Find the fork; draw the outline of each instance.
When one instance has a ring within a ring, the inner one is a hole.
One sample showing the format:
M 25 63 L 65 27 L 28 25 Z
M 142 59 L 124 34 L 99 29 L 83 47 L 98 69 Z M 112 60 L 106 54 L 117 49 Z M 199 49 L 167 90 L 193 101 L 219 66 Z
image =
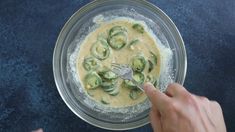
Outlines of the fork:
M 138 82 L 133 79 L 133 71 L 131 67 L 125 64 L 122 64 L 112 63 L 111 66 L 112 73 L 113 71 L 116 75 L 117 73 L 117 76 L 125 80 L 129 80 L 133 83 L 141 90 L 144 92 L 143 84 L 139 84 Z

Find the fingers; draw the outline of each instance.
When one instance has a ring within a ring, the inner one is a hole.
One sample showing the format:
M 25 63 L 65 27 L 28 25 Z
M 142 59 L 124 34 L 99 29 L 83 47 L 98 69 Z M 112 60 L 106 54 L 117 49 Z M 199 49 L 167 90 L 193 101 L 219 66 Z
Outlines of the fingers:
M 155 132 L 162 132 L 161 120 L 160 119 L 161 117 L 159 112 L 154 105 L 151 109 L 150 114 L 150 120 L 152 127 L 154 131 Z
M 226 128 L 223 115 L 223 112 L 219 103 L 215 101 L 211 101 L 211 107 L 213 110 L 213 115 L 217 115 L 218 116 L 213 116 L 214 121 L 219 121 L 223 124 L 220 124 L 219 128 L 218 126 L 218 131 L 225 132 L 226 132 Z
M 169 96 L 172 97 L 180 95 L 186 93 L 187 91 L 182 85 L 175 83 L 171 83 L 173 84 L 169 84 L 165 93 Z
M 209 107 L 210 100 L 207 98 L 203 96 L 201 96 L 195 95 L 191 93 L 192 97 L 194 97 L 197 101 L 198 99 L 198 102 L 202 105 L 207 107 L 208 105 Z
M 211 104 L 213 107 L 214 108 L 220 109 L 222 112 L 220 104 L 216 101 L 211 101 Z
M 211 101 L 207 98 L 203 96 L 199 96 L 197 95 L 191 94 L 193 98 L 195 98 L 200 106 L 200 108 L 204 107 L 206 109 L 207 113 L 211 113 L 211 109 L 212 110 L 210 105 L 211 103 Z
M 220 105 L 217 101 L 211 101 L 210 104 L 211 109 L 213 109 L 214 114 L 222 114 L 222 109 Z
M 208 98 L 207 98 L 203 96 L 199 96 L 192 93 L 190 94 L 192 95 L 198 99 L 204 101 L 209 101 Z
M 149 98 L 152 104 L 152 105 L 156 106 L 156 107 L 159 111 L 160 112 L 162 113 L 164 109 L 164 106 L 169 102 L 170 98 L 166 95 L 163 93 L 162 93 L 157 89 L 150 83 L 147 83 L 144 85 L 144 89 L 146 94 Z

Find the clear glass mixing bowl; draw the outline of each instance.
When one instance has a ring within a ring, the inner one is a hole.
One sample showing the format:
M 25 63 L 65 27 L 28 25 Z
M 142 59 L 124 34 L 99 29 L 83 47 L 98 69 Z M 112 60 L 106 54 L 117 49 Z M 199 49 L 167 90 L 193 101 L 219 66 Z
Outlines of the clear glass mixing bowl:
M 157 7 L 146 1 L 140 0 L 111 0 L 105 1 L 101 0 L 97 0 L 90 3 L 82 7 L 81 9 L 74 13 L 64 26 L 59 35 L 56 44 L 54 51 L 53 60 L 53 68 L 54 76 L 57 88 L 62 98 L 68 107 L 79 117 L 85 121 L 95 126 L 106 129 L 115 130 L 125 130 L 139 127 L 149 123 L 149 119 L 148 115 L 149 109 L 147 109 L 138 114 L 138 112 L 130 118 L 123 120 L 125 113 L 115 113 L 111 112 L 105 113 L 100 112 L 93 109 L 90 109 L 84 101 L 84 97 L 78 89 L 81 85 L 76 84 L 71 78 L 71 74 L 68 70 L 69 64 L 69 56 L 71 52 L 75 49 L 76 45 L 76 38 L 81 37 L 88 34 L 89 28 L 88 24 L 92 24 L 92 18 L 102 13 L 109 11 L 123 9 L 136 12 L 151 20 L 155 26 L 150 27 L 153 31 L 155 35 L 159 38 L 163 45 L 170 48 L 173 52 L 172 61 L 172 77 L 173 81 L 178 83 L 183 84 L 185 77 L 186 73 L 187 65 L 186 53 L 183 40 L 178 30 L 174 24 L 168 16 L 161 10 Z M 118 12 L 117 14 L 122 17 L 129 14 Z

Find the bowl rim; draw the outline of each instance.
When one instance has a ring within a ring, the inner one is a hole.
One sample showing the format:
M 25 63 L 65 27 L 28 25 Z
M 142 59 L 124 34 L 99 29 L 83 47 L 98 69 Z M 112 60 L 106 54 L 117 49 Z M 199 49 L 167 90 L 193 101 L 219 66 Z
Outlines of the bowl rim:
M 117 1 L 115 0 L 96 0 L 92 1 L 83 6 L 75 12 L 73 14 L 66 22 L 62 28 L 57 38 L 53 53 L 53 58 L 52 62 L 53 68 L 54 82 L 55 80 L 56 87 L 62 99 L 70 110 L 81 119 L 90 124 L 97 127 L 109 130 L 127 130 L 141 127 L 147 124 L 149 124 L 149 117 L 145 118 L 147 121 L 141 124 L 135 126 L 127 127 L 121 128 L 123 127 L 116 128 L 101 126 L 100 125 L 93 122 L 86 118 L 90 118 L 89 116 L 85 114 L 81 115 L 80 116 L 81 112 L 78 113 L 77 111 L 72 108 L 67 100 L 67 98 L 63 93 L 61 88 L 62 86 L 59 81 L 61 77 L 58 77 L 58 75 L 56 75 L 61 73 L 56 73 L 56 70 L 61 69 L 57 68 L 56 67 L 57 61 L 56 56 L 58 47 L 61 42 L 60 40 L 68 26 L 72 19 L 77 15 L 78 15 L 87 10 L 87 8 L 91 8 L 97 4 L 104 3 L 108 1 Z M 158 7 L 155 5 L 147 1 L 139 0 L 135 0 L 135 2 L 142 4 L 143 4 L 148 7 L 151 8 L 151 11 L 157 12 L 163 15 L 168 22 L 168 25 L 166 26 L 171 26 L 171 28 L 175 31 L 178 38 L 176 39 L 178 39 L 177 43 L 182 49 L 183 53 L 184 69 L 182 77 L 181 84 L 184 84 L 185 79 L 187 70 L 187 56 L 185 47 L 184 42 L 180 33 L 178 29 L 174 23 L 169 16 Z M 121 1 L 130 1 L 128 0 L 118 0 Z M 93 117 L 92 120 L 94 120 Z

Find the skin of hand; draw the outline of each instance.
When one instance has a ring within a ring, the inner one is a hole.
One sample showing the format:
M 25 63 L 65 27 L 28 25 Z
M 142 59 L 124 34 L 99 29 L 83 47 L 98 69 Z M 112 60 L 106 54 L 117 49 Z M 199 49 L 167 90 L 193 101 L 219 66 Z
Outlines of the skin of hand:
M 225 125 L 221 107 L 216 101 L 211 101 L 204 97 L 194 95 L 188 92 L 184 87 L 179 84 L 174 83 L 169 85 L 165 93 L 161 92 L 157 89 L 150 83 L 146 83 L 144 86 L 145 93 L 149 98 L 152 104 L 150 115 L 150 121 L 153 128 L 154 132 L 226 132 L 226 127 Z
M 36 130 L 31 131 L 34 132 L 43 132 L 43 130 L 44 129 L 40 128 Z

